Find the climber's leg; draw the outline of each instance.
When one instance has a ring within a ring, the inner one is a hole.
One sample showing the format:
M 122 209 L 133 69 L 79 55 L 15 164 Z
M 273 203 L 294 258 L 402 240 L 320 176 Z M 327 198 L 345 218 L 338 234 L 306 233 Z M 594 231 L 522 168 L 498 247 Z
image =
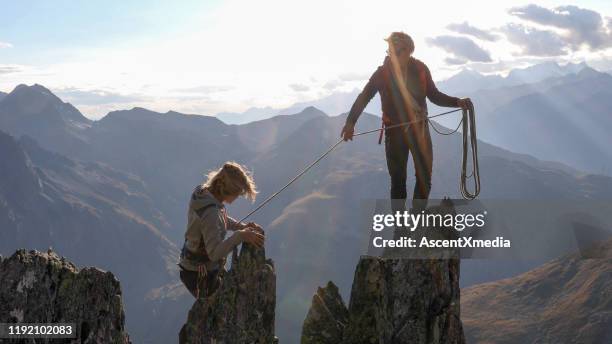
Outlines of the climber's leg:
M 412 134 L 409 141 L 414 164 L 416 180 L 413 193 L 413 201 L 412 203 L 413 209 L 426 209 L 427 202 L 431 189 L 431 184 L 433 157 L 432 142 L 427 121 L 422 121 L 411 130 Z
M 198 279 L 198 271 L 192 271 L 181 268 L 180 273 L 180 278 L 183 283 L 190 293 L 196 298 L 197 298 L 200 291 L 204 293 L 206 286 L 206 279 Z M 200 297 L 204 297 L 204 294 L 201 294 Z
M 409 151 L 407 141 L 404 135 L 405 131 L 401 128 L 385 129 L 385 149 L 387 166 L 391 181 L 390 191 L 391 205 L 391 210 L 394 215 L 398 212 L 402 213 L 406 210 L 406 206 L 405 202 L 407 197 L 406 185 L 407 175 L 407 166 Z M 392 258 L 401 255 L 401 250 L 394 248 L 385 248 L 382 255 L 387 258 Z M 393 232 L 393 238 L 396 239 L 402 235 L 402 232 L 396 228 Z
M 407 170 L 407 164 L 409 151 L 406 138 L 404 137 L 402 128 L 394 128 L 385 130 L 385 149 L 387 166 L 391 181 L 390 192 L 390 196 L 392 203 L 393 212 L 405 210 L 405 200 L 407 196 L 406 188 Z

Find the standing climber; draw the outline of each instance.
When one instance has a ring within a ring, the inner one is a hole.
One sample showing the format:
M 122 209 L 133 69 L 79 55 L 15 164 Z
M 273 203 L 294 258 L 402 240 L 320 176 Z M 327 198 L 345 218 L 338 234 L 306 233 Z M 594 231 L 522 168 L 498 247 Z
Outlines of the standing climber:
M 179 262 L 181 281 L 195 298 L 205 298 L 214 292 L 219 286 L 221 282 L 219 273 L 224 267 L 226 256 L 238 245 L 244 241 L 258 247 L 263 247 L 265 238 L 263 230 L 259 225 L 252 222 L 246 223 L 240 223 L 228 215 L 224 203 L 230 204 L 240 195 L 254 201 L 257 192 L 255 183 L 252 178 L 240 164 L 233 162 L 226 162 L 221 168 L 208 174 L 206 182 L 196 187 L 191 195 L 188 212 L 188 220 L 184 243 Z M 233 231 L 233 234 L 226 238 L 226 231 Z
M 427 200 L 431 189 L 431 183 L 433 152 L 427 117 L 426 97 L 436 105 L 446 107 L 460 107 L 467 110 L 472 101 L 468 98 L 461 99 L 444 94 L 437 89 L 427 66 L 419 60 L 413 57 L 414 43 L 410 36 L 402 32 L 394 32 L 386 39 L 389 47 L 388 53 L 382 65 L 378 67 L 354 102 L 340 136 L 346 141 L 352 140 L 356 121 L 368 103 L 376 93 L 380 93 L 383 116 L 383 126 L 389 126 L 407 122 L 415 122 L 409 125 L 385 129 L 385 151 L 388 170 L 391 180 L 390 196 L 392 200 L 401 200 L 403 209 L 407 195 L 406 188 L 408 154 L 412 153 L 415 170 L 416 181 L 413 194 L 413 207 L 423 207 L 417 200 Z

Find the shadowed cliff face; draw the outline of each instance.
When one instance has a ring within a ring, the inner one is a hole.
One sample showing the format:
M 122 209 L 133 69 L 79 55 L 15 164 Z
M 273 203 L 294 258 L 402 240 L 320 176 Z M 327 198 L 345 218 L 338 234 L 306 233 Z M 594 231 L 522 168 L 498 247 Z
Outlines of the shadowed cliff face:
M 459 300 L 459 260 L 384 259 L 373 257 L 362 257 L 359 262 L 355 274 L 347 316 L 336 287 L 330 282 L 326 288 L 320 289 L 313 298 L 313 303 L 304 323 L 301 344 L 363 343 L 414 344 L 452 343 L 461 344 L 465 343 L 460 317 Z
M 78 269 L 71 263 L 50 251 L 46 253 L 20 250 L 7 259 L 0 259 L 0 323 L 75 323 L 77 327 L 77 339 L 55 339 L 53 343 L 81 343 L 86 344 L 102 343 L 125 344 L 130 343 L 129 336 L 125 330 L 121 288 L 119 282 L 112 273 L 93 268 Z M 22 343 L 23 341 L 2 340 L 2 343 Z
M 276 277 L 272 260 L 265 259 L 265 251 L 261 249 L 256 249 L 247 244 L 243 244 L 240 254 L 233 256 L 231 269 L 225 273 L 222 286 L 207 301 L 196 301 L 189 312 L 188 318 L 184 328 L 187 343 L 193 344 L 224 343 L 255 343 L 268 344 L 278 342 L 274 334 L 275 309 L 276 297 Z

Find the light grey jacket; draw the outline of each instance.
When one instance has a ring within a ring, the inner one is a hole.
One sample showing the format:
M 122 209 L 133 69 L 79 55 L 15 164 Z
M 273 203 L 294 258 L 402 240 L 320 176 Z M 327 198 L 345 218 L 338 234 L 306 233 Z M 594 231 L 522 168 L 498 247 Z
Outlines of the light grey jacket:
M 237 221 L 226 214 L 225 206 L 214 197 L 210 192 L 200 185 L 194 189 L 189 203 L 187 228 L 185 234 L 185 249 L 195 253 L 203 246 L 207 253 L 210 260 L 205 266 L 209 271 L 217 269 L 223 265 L 226 257 L 235 247 L 241 243 L 240 233 L 235 231 L 242 226 Z M 179 263 L 185 270 L 197 271 L 198 267 L 198 263 L 182 257 Z M 226 238 L 227 230 L 234 231 L 230 236 Z

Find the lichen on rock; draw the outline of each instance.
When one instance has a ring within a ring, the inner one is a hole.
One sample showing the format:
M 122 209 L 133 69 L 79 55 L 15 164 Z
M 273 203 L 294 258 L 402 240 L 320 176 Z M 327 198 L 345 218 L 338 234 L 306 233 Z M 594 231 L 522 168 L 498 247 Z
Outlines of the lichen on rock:
M 326 288 L 319 288 L 313 299 L 312 305 L 304 322 L 302 333 L 302 344 L 335 344 L 339 343 L 346 344 L 374 343 L 379 344 L 464 344 L 465 340 L 460 315 L 459 262 L 457 252 L 443 252 L 444 259 L 395 258 L 402 256 L 397 252 L 385 252 L 385 258 L 370 256 L 362 256 L 357 265 L 354 276 L 348 309 L 342 310 L 343 303 L 335 287 L 330 282 Z M 453 211 L 452 204 L 441 207 L 427 210 L 431 212 L 442 212 Z
M 186 342 L 190 344 L 205 344 L 214 343 L 218 344 L 249 343 L 270 344 L 279 342 L 274 333 L 276 290 L 276 278 L 273 262 L 265 257 L 265 249 L 257 249 L 247 244 L 243 244 L 239 255 L 233 255 L 231 268 L 224 275 L 223 284 L 210 298 L 203 301 L 195 301 L 188 315 L 187 321 L 183 329 Z
M 85 344 L 102 343 L 125 344 L 130 343 L 129 337 L 125 329 L 121 290 L 119 282 L 112 273 L 93 268 L 78 269 L 75 265 L 50 250 L 45 253 L 34 251 L 28 251 L 21 249 L 8 258 L 0 259 L 0 323 L 74 323 L 77 327 L 77 339 L 54 339 L 54 343 L 74 343 Z M 12 342 L 5 339 L 6 344 Z
M 384 259 L 373 257 L 362 257 L 356 269 L 349 307 L 349 321 L 343 337 L 344 343 L 391 343 L 395 344 L 410 343 L 432 344 L 437 343 L 465 343 L 459 312 L 459 289 L 458 282 L 459 262 L 455 259 L 442 260 L 392 259 Z
M 337 286 L 333 282 L 329 281 L 325 287 L 319 287 L 312 300 L 312 305 L 303 323 L 301 342 L 303 344 L 314 344 L 341 343 L 344 329 L 348 322 L 348 310 L 341 297 Z

